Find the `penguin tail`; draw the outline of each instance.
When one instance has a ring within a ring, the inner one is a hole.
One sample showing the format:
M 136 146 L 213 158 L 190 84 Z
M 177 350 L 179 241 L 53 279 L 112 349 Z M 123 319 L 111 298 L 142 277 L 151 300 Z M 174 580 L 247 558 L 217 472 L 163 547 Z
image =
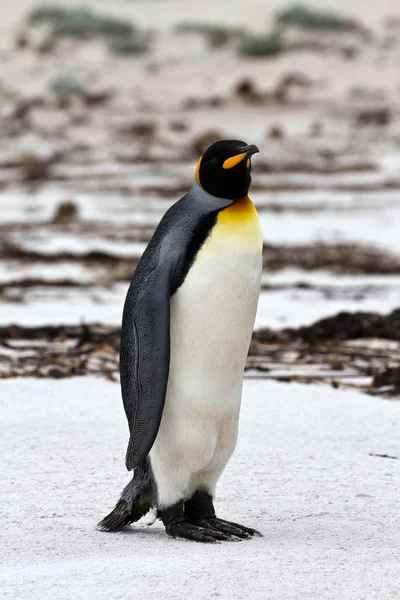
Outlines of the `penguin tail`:
M 120 499 L 113 510 L 98 524 L 98 528 L 104 531 L 115 531 L 137 521 L 142 517 L 147 514 L 151 507 L 151 504 L 142 501 L 132 502 L 130 503 L 122 499 Z
M 146 458 L 135 470 L 132 479 L 124 489 L 118 502 L 113 510 L 98 523 L 98 528 L 103 531 L 115 531 L 135 522 L 148 513 L 151 508 L 155 506 L 155 484 L 149 460 Z

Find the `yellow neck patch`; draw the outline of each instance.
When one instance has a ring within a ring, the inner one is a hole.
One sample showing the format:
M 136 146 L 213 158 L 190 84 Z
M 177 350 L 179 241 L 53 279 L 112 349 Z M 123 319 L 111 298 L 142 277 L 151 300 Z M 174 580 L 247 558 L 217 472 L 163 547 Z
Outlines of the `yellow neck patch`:
M 225 224 L 230 225 L 236 224 L 258 217 L 255 207 L 253 203 L 247 196 L 236 201 L 230 206 L 220 211 L 218 215 L 218 221 Z
M 215 226 L 215 234 L 219 236 L 229 237 L 235 243 L 246 247 L 257 252 L 261 252 L 263 243 L 261 229 L 257 212 L 253 203 L 247 196 L 235 202 L 230 206 L 222 210 L 218 213 L 217 222 Z

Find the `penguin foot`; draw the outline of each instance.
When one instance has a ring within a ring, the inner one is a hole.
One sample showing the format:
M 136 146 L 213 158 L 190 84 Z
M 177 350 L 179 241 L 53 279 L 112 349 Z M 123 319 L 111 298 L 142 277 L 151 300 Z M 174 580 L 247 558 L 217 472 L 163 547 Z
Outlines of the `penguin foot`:
M 262 536 L 260 532 L 252 528 L 247 527 L 240 524 L 235 523 L 220 519 L 216 517 L 201 520 L 196 523 L 198 526 L 206 528 L 211 528 L 226 534 L 230 536 L 230 537 L 235 536 L 241 539 L 249 539 L 255 535 Z
M 160 509 L 158 512 L 160 517 L 164 524 L 167 534 L 172 537 L 179 538 L 206 543 L 216 543 L 220 541 L 224 541 L 233 539 L 231 535 L 213 527 L 202 527 L 197 524 L 188 522 L 184 512 L 184 501 L 179 501 L 178 503 L 165 509 Z
M 256 535 L 262 536 L 262 534 L 256 530 L 236 523 L 223 520 L 216 517 L 214 507 L 212 496 L 206 490 L 196 490 L 192 498 L 185 503 L 185 516 L 187 521 L 192 524 L 209 529 L 213 529 L 226 534 L 232 539 L 248 539 Z
M 202 527 L 190 524 L 186 522 L 177 523 L 166 528 L 166 532 L 170 537 L 185 539 L 205 543 L 217 543 L 220 541 L 232 540 L 231 536 L 213 528 Z

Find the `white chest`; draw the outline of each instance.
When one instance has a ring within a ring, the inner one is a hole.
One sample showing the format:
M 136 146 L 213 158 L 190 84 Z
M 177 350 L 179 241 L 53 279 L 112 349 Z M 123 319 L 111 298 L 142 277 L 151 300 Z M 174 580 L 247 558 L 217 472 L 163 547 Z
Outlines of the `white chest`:
M 192 394 L 199 390 L 206 391 L 212 403 L 222 393 L 241 386 L 242 376 L 255 318 L 260 287 L 262 264 L 262 242 L 257 214 L 254 209 L 248 219 L 237 221 L 219 220 L 197 256 L 184 282 L 171 300 L 171 347 L 170 386 Z

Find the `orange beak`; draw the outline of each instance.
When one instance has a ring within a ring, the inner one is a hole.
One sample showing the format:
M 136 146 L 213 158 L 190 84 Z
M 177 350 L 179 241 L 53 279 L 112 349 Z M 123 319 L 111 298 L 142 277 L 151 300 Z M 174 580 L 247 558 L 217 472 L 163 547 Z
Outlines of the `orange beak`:
M 256 145 L 250 145 L 243 148 L 243 152 L 237 155 L 231 157 L 226 160 L 222 165 L 224 169 L 230 169 L 236 166 L 246 158 L 260 151 Z

